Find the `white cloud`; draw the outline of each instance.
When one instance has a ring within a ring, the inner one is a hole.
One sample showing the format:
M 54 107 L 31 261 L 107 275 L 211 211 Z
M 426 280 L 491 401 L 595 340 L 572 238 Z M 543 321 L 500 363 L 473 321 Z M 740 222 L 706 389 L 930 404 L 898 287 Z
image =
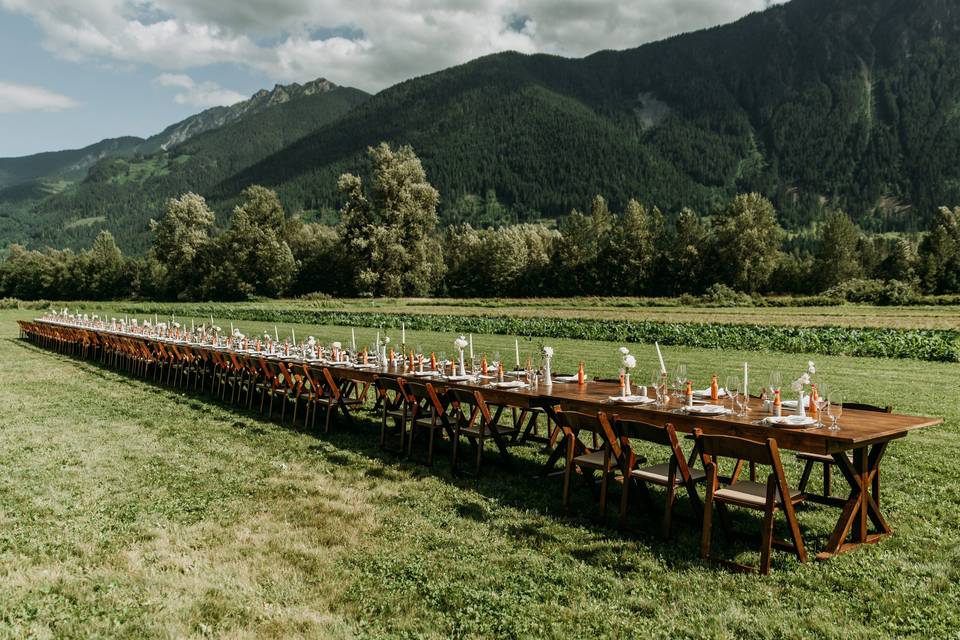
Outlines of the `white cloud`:
M 238 92 L 223 88 L 217 83 L 212 81 L 196 82 L 189 75 L 181 74 L 163 73 L 154 79 L 155 84 L 165 87 L 174 87 L 184 90 L 174 95 L 174 101 L 180 104 L 204 108 L 213 106 L 230 105 L 247 98 Z
M 111 60 L 125 63 L 148 64 L 165 71 L 181 71 L 216 63 L 234 63 L 264 73 L 276 81 L 302 81 L 325 76 L 338 83 L 376 90 L 413 76 L 435 71 L 486 54 L 507 49 L 581 56 L 603 48 L 628 48 L 686 31 L 727 22 L 770 5 L 769 0 L 485 0 L 233 0 L 0 0 L 0 7 L 32 16 L 44 33 L 47 48 L 68 60 Z
M 7 83 L 0 82 L 0 113 L 8 113 L 26 111 L 57 111 L 77 107 L 78 103 L 70 97 L 36 86 Z

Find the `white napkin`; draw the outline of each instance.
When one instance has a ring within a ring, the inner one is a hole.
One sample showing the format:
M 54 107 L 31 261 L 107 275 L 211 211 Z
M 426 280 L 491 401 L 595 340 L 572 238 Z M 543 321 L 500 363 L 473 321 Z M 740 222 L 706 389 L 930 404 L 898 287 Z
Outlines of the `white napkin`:
M 728 413 L 730 411 L 723 406 L 710 404 L 704 404 L 702 405 L 696 405 L 691 407 L 687 407 L 686 410 L 688 413 L 692 413 L 708 415 L 719 415 Z
M 708 388 L 701 390 L 694 390 L 693 392 L 694 396 L 701 397 L 710 397 L 712 391 Z M 726 392 L 724 388 L 718 388 L 718 397 L 722 397 L 726 396 Z
M 789 426 L 805 426 L 813 424 L 816 422 L 811 416 L 803 416 L 791 415 L 789 416 L 771 416 L 764 419 L 765 424 Z
M 567 383 L 579 382 L 579 375 L 569 375 L 567 376 L 556 376 L 552 379 L 556 382 Z
M 630 404 L 645 404 L 656 403 L 655 399 L 644 396 L 636 395 L 631 395 L 627 396 L 609 396 L 610 401 L 619 403 Z
M 511 381 L 499 382 L 493 383 L 493 386 L 503 389 L 515 389 L 524 388 L 529 386 L 524 382 L 518 380 L 516 381 Z

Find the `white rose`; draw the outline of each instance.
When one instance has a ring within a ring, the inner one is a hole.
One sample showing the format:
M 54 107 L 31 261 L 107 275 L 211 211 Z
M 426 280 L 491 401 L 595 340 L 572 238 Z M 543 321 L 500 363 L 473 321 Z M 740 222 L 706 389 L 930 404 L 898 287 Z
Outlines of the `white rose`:
M 543 355 L 547 358 L 549 359 L 553 357 L 554 353 L 554 349 L 552 347 L 548 346 L 544 346 L 543 349 Z
M 331 346 L 334 349 L 341 349 L 341 342 L 337 341 L 336 341 L 332 343 Z
M 807 370 L 810 375 L 815 374 L 816 372 L 815 366 L 813 361 L 808 361 L 808 368 Z
M 626 356 L 629 352 L 628 348 L 624 347 L 620 347 L 619 350 L 619 351 L 622 355 Z
M 624 357 L 623 361 L 624 365 L 627 369 L 633 369 L 636 365 L 636 360 L 634 356 L 629 354 Z

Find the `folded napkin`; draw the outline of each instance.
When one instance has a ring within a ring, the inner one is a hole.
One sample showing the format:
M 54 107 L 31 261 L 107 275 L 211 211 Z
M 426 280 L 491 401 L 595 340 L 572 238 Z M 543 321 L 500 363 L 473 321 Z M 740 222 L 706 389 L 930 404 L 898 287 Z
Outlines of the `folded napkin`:
M 567 375 L 565 376 L 554 376 L 553 379 L 555 382 L 568 383 L 579 382 L 579 375 Z
M 694 390 L 693 392 L 694 396 L 699 397 L 710 397 L 712 391 L 708 388 L 701 390 Z M 722 397 L 726 396 L 726 392 L 724 388 L 718 388 L 718 397 Z
M 710 404 L 703 404 L 701 405 L 696 405 L 686 408 L 687 413 L 691 413 L 707 415 L 720 415 L 729 413 L 729 410 L 723 406 Z
M 798 401 L 794 399 L 795 400 L 782 400 L 781 402 L 781 406 L 784 407 L 796 409 L 797 407 Z
M 792 415 L 788 416 L 769 416 L 762 421 L 766 424 L 782 426 L 805 426 L 813 424 L 816 422 L 811 416 L 803 416 Z
M 497 382 L 493 383 L 493 386 L 503 389 L 516 389 L 528 387 L 527 383 L 517 380 L 518 381 L 513 381 Z
M 466 381 L 474 379 L 469 375 L 455 375 L 451 376 L 445 376 L 444 379 L 448 381 Z
M 656 403 L 655 399 L 639 395 L 629 395 L 627 396 L 609 396 L 610 401 L 619 403 L 630 404 L 645 404 Z

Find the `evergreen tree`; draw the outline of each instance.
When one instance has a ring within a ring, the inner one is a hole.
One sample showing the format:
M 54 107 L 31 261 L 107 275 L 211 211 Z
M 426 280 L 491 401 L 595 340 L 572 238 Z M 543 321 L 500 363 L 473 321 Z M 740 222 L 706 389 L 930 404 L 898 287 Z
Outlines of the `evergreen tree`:
M 666 293 L 699 292 L 706 284 L 703 279 L 706 259 L 710 252 L 711 248 L 708 242 L 708 231 L 696 213 L 688 208 L 684 208 L 674 221 L 674 230 L 669 247 L 669 281 L 672 285 L 672 290 Z
M 825 222 L 820 228 L 819 248 L 816 260 L 816 269 L 821 288 L 826 289 L 850 279 L 862 277 L 863 273 L 858 252 L 858 245 L 861 235 L 859 230 L 846 213 L 841 210 L 837 210 L 828 214 Z
M 923 240 L 920 250 L 920 258 L 923 286 L 930 293 L 948 293 L 960 291 L 960 206 L 953 209 L 941 207 L 935 216 L 931 231 Z
M 777 222 L 773 205 L 759 193 L 737 195 L 727 208 L 716 227 L 717 251 L 720 262 L 718 267 L 725 276 L 725 284 L 750 293 L 765 289 L 778 263 L 781 242 L 784 234 Z
M 410 146 L 404 146 L 394 151 L 384 142 L 377 147 L 367 149 L 373 165 L 373 184 L 368 196 L 361 179 L 351 174 L 343 174 L 338 183 L 339 190 L 348 199 L 341 212 L 342 228 L 341 233 L 350 251 L 356 291 L 366 295 L 426 295 L 432 293 L 444 274 L 441 250 L 433 235 L 437 222 L 438 191 L 430 185 L 420 161 Z
M 195 299 L 200 292 L 200 284 L 207 275 L 209 264 L 207 260 L 212 241 L 210 235 L 215 219 L 213 212 L 208 208 L 203 197 L 193 193 L 184 193 L 181 197 L 169 199 L 163 216 L 160 221 L 150 220 L 150 227 L 153 233 L 153 244 L 150 255 L 159 267 L 158 279 L 159 287 L 164 295 L 186 299 Z
M 97 300 L 105 300 L 129 294 L 129 285 L 124 286 L 124 279 L 127 274 L 125 260 L 110 231 L 104 230 L 98 234 L 91 249 L 87 265 L 89 277 L 88 297 Z
M 601 277 L 595 293 L 604 293 L 618 295 L 639 295 L 644 292 L 655 258 L 655 251 L 646 209 L 632 198 L 628 203 L 624 213 L 608 233 L 610 240 L 604 247 L 604 251 L 599 258 L 601 262 L 599 270 Z
M 264 187 L 255 185 L 242 191 L 243 202 L 234 209 L 229 228 L 217 241 L 217 260 L 206 283 L 207 290 L 213 296 L 240 299 L 255 296 L 279 297 L 289 289 L 296 275 L 297 266 L 291 250 L 284 237 L 285 225 L 285 214 L 276 193 Z

